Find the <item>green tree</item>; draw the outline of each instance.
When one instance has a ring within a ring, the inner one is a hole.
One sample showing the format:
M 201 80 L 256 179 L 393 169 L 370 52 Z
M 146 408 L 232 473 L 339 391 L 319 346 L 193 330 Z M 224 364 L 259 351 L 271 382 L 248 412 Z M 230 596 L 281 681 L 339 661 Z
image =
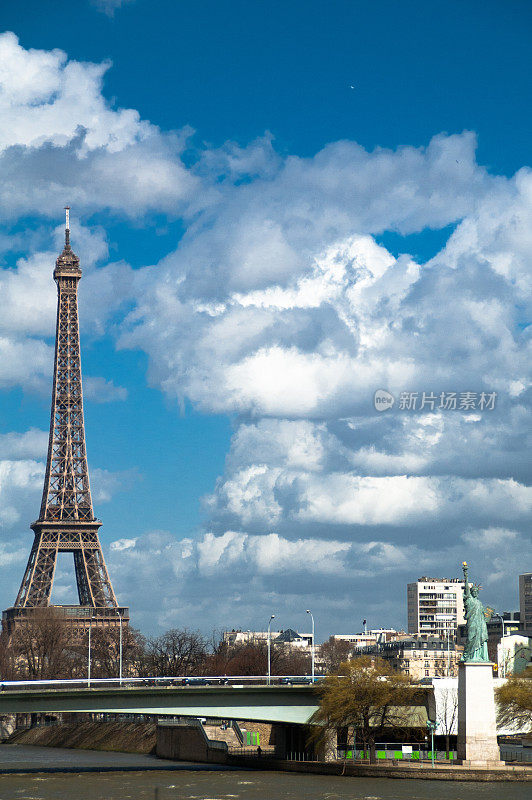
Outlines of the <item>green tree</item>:
M 532 665 L 529 665 L 524 671 L 508 678 L 507 682 L 496 690 L 496 698 L 498 705 L 498 724 L 521 730 L 532 730 Z
M 325 741 L 331 732 L 335 732 L 342 728 L 355 729 L 357 738 L 362 740 L 365 751 L 369 750 L 371 764 L 376 762 L 375 741 L 391 729 L 404 727 L 408 722 L 411 715 L 411 705 L 416 702 L 416 691 L 410 683 L 408 676 L 393 672 L 384 660 L 367 656 L 362 656 L 341 664 L 336 674 L 329 675 L 316 689 L 320 697 L 320 706 L 311 719 L 314 738 Z

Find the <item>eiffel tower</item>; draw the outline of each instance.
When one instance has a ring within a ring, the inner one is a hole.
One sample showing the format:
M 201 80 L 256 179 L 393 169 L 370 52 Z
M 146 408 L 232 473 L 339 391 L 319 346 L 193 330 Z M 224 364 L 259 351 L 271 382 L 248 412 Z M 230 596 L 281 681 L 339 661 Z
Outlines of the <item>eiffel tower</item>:
M 101 522 L 94 516 L 90 488 L 85 441 L 77 297 L 78 284 L 82 274 L 77 257 L 70 247 L 69 210 L 67 206 L 64 250 L 57 259 L 53 275 L 57 284 L 58 294 L 54 373 L 49 441 L 44 486 L 39 518 L 30 526 L 35 536 L 22 582 L 14 606 L 3 612 L 2 627 L 10 633 L 44 607 L 49 607 L 58 552 L 73 552 L 79 605 L 52 606 L 72 629 L 73 638 L 81 636 L 88 627 L 114 627 L 129 621 L 129 609 L 118 605 L 107 570 L 98 535 Z

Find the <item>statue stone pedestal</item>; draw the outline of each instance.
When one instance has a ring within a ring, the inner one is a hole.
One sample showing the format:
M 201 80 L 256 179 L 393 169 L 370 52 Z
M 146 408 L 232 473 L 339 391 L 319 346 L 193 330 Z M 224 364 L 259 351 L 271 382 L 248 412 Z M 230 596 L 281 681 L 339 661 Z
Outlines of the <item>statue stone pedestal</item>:
M 505 765 L 500 759 L 500 751 L 497 742 L 496 716 L 493 684 L 492 667 L 490 662 L 459 662 L 458 679 L 458 735 L 457 760 L 465 766 L 478 767 L 495 767 Z

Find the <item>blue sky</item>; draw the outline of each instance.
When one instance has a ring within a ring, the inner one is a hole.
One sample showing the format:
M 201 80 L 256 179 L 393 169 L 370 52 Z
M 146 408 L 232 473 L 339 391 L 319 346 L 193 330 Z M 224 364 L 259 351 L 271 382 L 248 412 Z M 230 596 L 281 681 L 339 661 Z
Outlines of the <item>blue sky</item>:
M 14 600 L 32 538 L 27 526 L 37 515 L 48 424 L 55 295 L 51 274 L 60 243 L 64 202 L 72 205 L 72 242 L 85 270 L 80 289 L 88 448 L 95 502 L 115 589 L 146 632 L 172 625 L 261 627 L 276 612 L 282 626 L 303 627 L 305 607 L 313 606 L 320 636 L 360 627 L 362 617 L 374 625 L 405 625 L 405 583 L 423 573 L 455 574 L 464 554 L 476 566 L 488 599 L 500 609 L 516 606 L 516 576 L 530 556 L 527 451 L 531 184 L 530 40 L 532 13 L 527 2 L 337 2 L 245 3 L 90 0 L 19 5 L 8 0 L 1 11 L 0 70 L 0 297 L 4 313 L 0 328 L 0 599 L 4 608 Z M 442 412 L 374 411 L 373 392 L 379 390 L 497 392 L 494 411 Z M 70 600 L 73 588 L 63 564 L 56 579 L 56 601 Z

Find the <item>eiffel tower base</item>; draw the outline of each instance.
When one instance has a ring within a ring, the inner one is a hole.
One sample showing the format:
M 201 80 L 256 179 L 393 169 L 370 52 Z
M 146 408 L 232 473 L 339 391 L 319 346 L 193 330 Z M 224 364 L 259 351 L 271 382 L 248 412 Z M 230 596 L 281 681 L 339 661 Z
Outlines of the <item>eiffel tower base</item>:
M 9 636 L 14 633 L 17 628 L 32 624 L 42 613 L 48 609 L 54 612 L 59 620 L 64 623 L 69 631 L 69 639 L 73 642 L 84 640 L 90 626 L 92 630 L 99 629 L 108 629 L 119 628 L 121 620 L 124 626 L 129 624 L 129 607 L 97 607 L 74 605 L 51 605 L 38 607 L 11 607 L 2 612 L 2 630 Z

